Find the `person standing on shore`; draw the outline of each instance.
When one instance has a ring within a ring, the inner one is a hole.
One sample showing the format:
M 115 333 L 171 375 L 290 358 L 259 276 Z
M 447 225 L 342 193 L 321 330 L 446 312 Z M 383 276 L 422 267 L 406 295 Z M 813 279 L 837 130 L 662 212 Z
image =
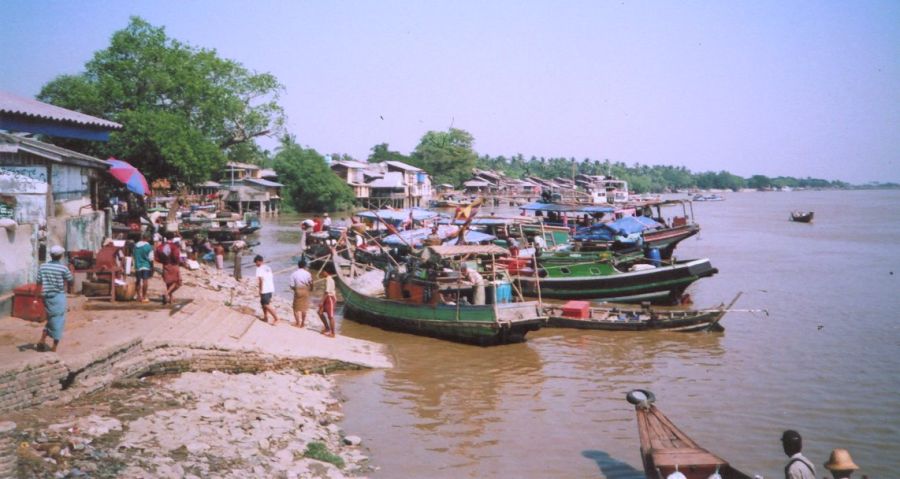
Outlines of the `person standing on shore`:
M 256 268 L 256 276 L 258 284 L 261 305 L 263 313 L 263 321 L 268 322 L 268 315 L 271 314 L 273 318 L 272 325 L 276 325 L 279 320 L 276 312 L 271 305 L 271 301 L 275 290 L 273 273 L 270 266 L 264 263 L 264 258 L 260 255 L 256 255 L 254 261 Z
M 832 473 L 834 479 L 850 479 L 853 472 L 860 468 L 853 461 L 848 451 L 844 449 L 837 448 L 832 451 L 828 461 L 823 466 Z
M 301 328 L 305 327 L 306 316 L 309 308 L 309 298 L 313 283 L 311 274 L 306 269 L 306 262 L 302 257 L 298 262 L 298 269 L 290 276 L 289 285 L 294 292 L 292 307 L 295 320 L 295 326 Z
M 336 301 L 336 297 L 335 282 L 328 272 L 323 270 L 320 276 L 324 279 L 325 285 L 323 296 L 318 311 L 325 328 L 322 333 L 331 337 L 335 337 L 336 331 L 335 327 L 334 312 Z
M 802 439 L 799 433 L 793 430 L 784 431 L 781 439 L 784 452 L 790 459 L 788 463 L 785 467 L 785 479 L 816 479 L 816 473 L 813 464 L 801 454 L 802 446 Z
M 174 240 L 175 236 L 173 232 L 167 231 L 165 235 L 167 241 L 159 245 L 154 255 L 158 261 L 162 264 L 163 270 L 163 280 L 166 286 L 166 290 L 162 297 L 162 304 L 173 303 L 173 294 L 182 284 L 180 272 L 181 258 L 181 251 L 178 245 Z
M 224 261 L 225 249 L 221 242 L 217 242 L 213 248 L 213 251 L 215 256 L 215 260 L 216 268 L 220 270 L 224 269 Z
M 35 346 L 39 350 L 46 350 L 46 339 L 49 335 L 53 340 L 51 351 L 56 352 L 62 337 L 65 324 L 65 315 L 67 306 L 66 295 L 67 282 L 74 282 L 74 276 L 70 270 L 59 262 L 66 251 L 60 245 L 55 245 L 50 250 L 51 260 L 40 266 L 36 282 L 42 286 L 42 296 L 47 317 L 47 324 L 43 330 L 39 343 Z
M 133 250 L 133 259 L 136 272 L 136 280 L 137 300 L 142 303 L 149 303 L 148 292 L 149 280 L 153 274 L 151 255 L 153 251 L 153 247 L 149 242 L 152 238 L 152 233 L 146 231 L 139 242 L 137 242 Z

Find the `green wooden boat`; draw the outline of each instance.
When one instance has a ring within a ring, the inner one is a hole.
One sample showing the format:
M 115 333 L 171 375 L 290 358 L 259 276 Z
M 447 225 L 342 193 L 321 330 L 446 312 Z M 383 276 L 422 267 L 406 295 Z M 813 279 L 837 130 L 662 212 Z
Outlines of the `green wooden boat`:
M 385 276 L 384 271 L 356 263 L 334 254 L 333 259 L 336 266 L 336 284 L 344 300 L 344 318 L 386 329 L 485 346 L 523 341 L 527 332 L 539 329 L 544 320 L 539 303 L 534 301 L 495 303 L 497 296 L 490 284 L 486 296 L 488 304 L 482 305 L 465 304 L 458 300 L 453 304 L 444 304 L 435 300 L 422 300 L 423 282 L 414 280 L 408 285 L 413 293 L 403 299 L 387 299 L 383 281 Z M 427 250 L 434 254 L 446 255 L 463 254 L 476 254 L 487 250 L 507 252 L 494 245 L 480 245 L 431 247 Z M 405 276 L 415 278 L 414 273 Z M 423 297 L 430 298 L 426 292 Z

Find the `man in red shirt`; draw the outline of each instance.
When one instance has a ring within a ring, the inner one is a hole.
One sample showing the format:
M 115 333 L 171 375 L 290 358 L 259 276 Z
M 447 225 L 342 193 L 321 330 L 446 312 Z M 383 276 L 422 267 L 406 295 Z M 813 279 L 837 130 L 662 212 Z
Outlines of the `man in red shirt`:
M 163 304 L 170 303 L 173 301 L 173 294 L 182 284 L 180 275 L 181 253 L 179 246 L 173 241 L 175 236 L 173 232 L 166 232 L 166 242 L 160 244 L 155 252 L 155 258 L 163 265 L 163 279 L 166 286 L 166 291 L 162 297 Z

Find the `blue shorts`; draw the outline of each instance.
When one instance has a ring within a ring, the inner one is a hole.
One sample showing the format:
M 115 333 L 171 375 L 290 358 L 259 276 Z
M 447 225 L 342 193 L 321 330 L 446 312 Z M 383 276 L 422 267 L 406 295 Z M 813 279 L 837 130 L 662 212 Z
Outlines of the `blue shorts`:
M 271 303 L 272 297 L 272 293 L 265 293 L 260 295 L 260 302 L 262 306 L 266 306 Z
M 151 269 L 141 269 L 136 271 L 136 276 L 138 280 L 147 280 L 151 278 L 153 274 L 153 270 Z

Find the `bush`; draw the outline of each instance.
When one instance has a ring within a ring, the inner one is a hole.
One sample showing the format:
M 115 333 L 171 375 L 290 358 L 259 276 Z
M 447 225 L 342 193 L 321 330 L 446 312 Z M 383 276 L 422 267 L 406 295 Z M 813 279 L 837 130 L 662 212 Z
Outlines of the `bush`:
M 330 452 L 324 443 L 318 442 L 312 442 L 308 444 L 304 454 L 305 457 L 333 464 L 339 468 L 343 468 L 345 463 L 343 459 L 339 456 Z

